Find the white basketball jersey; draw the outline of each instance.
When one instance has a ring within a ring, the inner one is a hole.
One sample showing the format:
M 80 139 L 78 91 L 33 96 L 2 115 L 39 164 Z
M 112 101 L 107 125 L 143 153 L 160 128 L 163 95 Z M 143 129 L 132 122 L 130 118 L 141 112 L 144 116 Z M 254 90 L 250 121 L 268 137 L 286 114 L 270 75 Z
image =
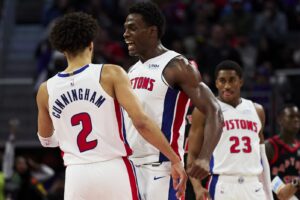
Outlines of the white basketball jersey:
M 260 142 L 259 133 L 262 127 L 261 122 L 256 110 L 253 102 L 242 98 L 240 104 L 235 108 L 223 102 L 219 101 L 224 118 L 224 123 L 222 135 L 213 153 L 211 161 L 211 169 L 213 174 L 232 175 L 257 175 L 261 173 L 263 169 L 262 166 L 259 145 Z
M 119 103 L 105 92 L 99 83 L 102 65 L 89 64 L 75 71 L 71 74 L 59 73 L 47 81 L 47 86 L 49 97 L 49 111 L 59 143 L 59 147 L 63 152 L 64 165 L 89 163 L 108 160 L 118 157 L 126 156 L 131 154 L 131 150 L 127 144 L 125 129 L 123 125 L 123 114 Z
M 160 55 L 148 60 L 143 63 L 139 61 L 131 67 L 128 73 L 132 86 L 142 104 L 144 110 L 156 123 L 159 126 L 175 152 L 182 158 L 183 154 L 183 146 L 185 126 L 185 122 L 184 118 L 187 110 L 189 100 L 186 94 L 176 89 L 169 87 L 163 77 L 163 71 L 169 61 L 180 54 L 173 51 L 168 51 Z M 133 150 L 133 155 L 130 157 L 135 164 L 143 164 L 147 163 L 168 161 L 168 159 L 157 149 L 142 138 L 133 125 L 133 124 L 126 114 L 126 125 L 128 136 L 128 141 Z

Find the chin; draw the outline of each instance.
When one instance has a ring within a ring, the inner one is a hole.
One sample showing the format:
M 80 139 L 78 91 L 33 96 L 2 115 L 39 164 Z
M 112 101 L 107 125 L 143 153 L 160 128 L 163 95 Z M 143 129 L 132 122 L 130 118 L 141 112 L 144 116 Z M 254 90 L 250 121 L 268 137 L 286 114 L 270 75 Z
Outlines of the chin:
M 135 51 L 130 51 L 128 52 L 129 56 L 135 57 L 138 56 L 137 52 Z
M 233 98 L 230 98 L 222 97 L 222 101 L 228 104 L 230 104 L 233 100 Z

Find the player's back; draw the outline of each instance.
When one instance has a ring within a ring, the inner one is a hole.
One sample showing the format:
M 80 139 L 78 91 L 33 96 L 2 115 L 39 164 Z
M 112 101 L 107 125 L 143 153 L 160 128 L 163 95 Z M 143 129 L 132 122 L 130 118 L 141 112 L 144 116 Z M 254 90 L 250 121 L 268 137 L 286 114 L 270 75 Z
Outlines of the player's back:
M 259 145 L 260 141 L 259 137 L 259 133 L 262 127 L 260 119 L 257 113 L 253 102 L 242 98 L 242 102 L 235 108 L 230 105 L 223 102 L 219 101 L 224 118 L 224 124 L 221 137 L 213 153 L 213 156 L 211 160 L 211 166 L 213 174 L 234 175 L 256 175 L 260 174 L 262 170 L 261 159 L 259 149 Z
M 54 125 L 55 133 L 59 141 L 59 147 L 64 153 L 63 157 L 65 165 L 89 163 L 113 159 L 119 157 L 126 156 L 131 154 L 131 150 L 127 144 L 126 139 L 125 130 L 123 124 L 123 112 L 118 102 L 106 93 L 99 82 L 101 76 L 103 65 L 89 64 L 78 69 L 71 74 L 63 73 L 59 73 L 47 81 L 47 86 L 49 97 L 49 112 Z

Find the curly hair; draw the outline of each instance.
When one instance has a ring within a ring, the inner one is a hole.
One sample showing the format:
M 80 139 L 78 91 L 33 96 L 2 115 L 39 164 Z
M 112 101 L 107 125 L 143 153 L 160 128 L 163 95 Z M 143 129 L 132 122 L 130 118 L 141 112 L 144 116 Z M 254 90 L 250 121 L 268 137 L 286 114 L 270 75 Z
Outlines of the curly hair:
M 138 14 L 142 15 L 144 21 L 147 25 L 152 26 L 156 26 L 158 30 L 158 38 L 161 39 L 164 34 L 165 30 L 165 18 L 161 11 L 160 10 L 157 5 L 149 1 L 150 2 L 141 2 L 137 3 L 130 7 L 129 12 L 129 14 Z
M 56 49 L 61 52 L 67 52 L 73 55 L 76 55 L 82 51 L 94 40 L 97 35 L 98 31 L 98 24 L 96 20 L 89 15 L 85 13 L 81 12 L 76 12 L 65 15 L 64 17 L 58 19 L 55 23 L 50 33 L 50 37 L 49 39 L 52 46 Z

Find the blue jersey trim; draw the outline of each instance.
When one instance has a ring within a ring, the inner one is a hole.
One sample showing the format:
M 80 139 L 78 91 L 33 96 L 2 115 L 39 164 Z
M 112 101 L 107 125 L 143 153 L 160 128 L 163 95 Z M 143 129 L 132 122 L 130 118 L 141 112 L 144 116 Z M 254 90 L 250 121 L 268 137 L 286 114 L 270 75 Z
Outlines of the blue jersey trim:
M 58 73 L 57 75 L 60 77 L 65 78 L 63 77 L 68 77 L 79 73 L 83 71 L 88 67 L 89 67 L 89 64 L 86 65 L 76 70 L 71 73 Z
M 170 142 L 172 134 L 172 126 L 174 119 L 174 115 L 176 103 L 176 100 L 179 93 L 179 92 L 180 91 L 169 88 L 168 89 L 165 98 L 163 111 L 162 124 L 161 130 L 164 134 L 169 143 Z M 160 152 L 159 157 L 159 162 L 168 161 L 170 160 L 164 155 Z
M 209 193 L 212 199 L 213 200 L 215 199 L 215 195 L 216 187 L 218 181 L 219 175 L 212 175 L 212 178 L 209 189 Z
M 213 174 L 214 161 L 214 157 L 212 154 L 210 161 L 209 166 L 210 164 L 210 173 Z
M 168 198 L 166 199 L 171 200 L 178 200 L 176 196 L 176 192 L 173 187 L 173 181 L 171 177 L 170 178 L 169 187 Z

